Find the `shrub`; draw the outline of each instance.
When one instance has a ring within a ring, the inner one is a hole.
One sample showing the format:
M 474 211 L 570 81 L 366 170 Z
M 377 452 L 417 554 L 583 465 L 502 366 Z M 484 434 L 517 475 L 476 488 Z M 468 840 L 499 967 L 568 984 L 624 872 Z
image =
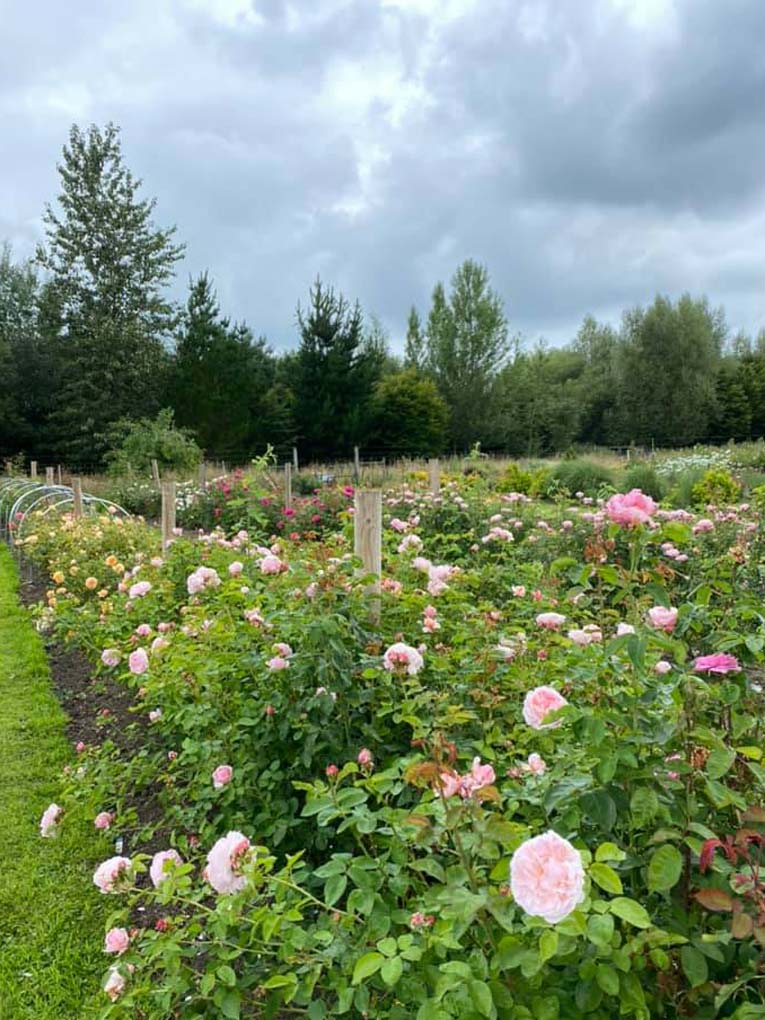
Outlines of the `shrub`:
M 692 501 L 695 506 L 704 506 L 708 504 L 719 504 L 723 505 L 733 503 L 738 499 L 741 491 L 741 486 L 730 473 L 722 469 L 711 469 L 705 472 L 701 480 L 692 487 Z
M 624 476 L 624 489 L 629 490 L 637 488 L 658 501 L 662 499 L 666 492 L 666 486 L 653 467 L 646 463 L 634 463 L 626 470 Z
M 530 471 L 522 469 L 517 463 L 511 462 L 506 468 L 500 480 L 500 487 L 503 491 L 523 493 L 528 495 L 531 491 L 534 481 L 534 474 Z
M 552 471 L 551 480 L 567 490 L 572 494 L 580 491 L 589 496 L 595 496 L 604 488 L 614 486 L 614 478 L 612 472 L 603 466 L 592 461 L 582 459 L 562 462 Z
M 108 437 L 110 448 L 106 456 L 109 474 L 120 475 L 150 471 L 152 460 L 156 460 L 160 469 L 179 471 L 191 470 L 201 462 L 202 453 L 191 433 L 174 425 L 172 409 L 164 409 L 153 419 L 144 419 L 137 421 L 123 419 L 115 423 L 109 430 Z

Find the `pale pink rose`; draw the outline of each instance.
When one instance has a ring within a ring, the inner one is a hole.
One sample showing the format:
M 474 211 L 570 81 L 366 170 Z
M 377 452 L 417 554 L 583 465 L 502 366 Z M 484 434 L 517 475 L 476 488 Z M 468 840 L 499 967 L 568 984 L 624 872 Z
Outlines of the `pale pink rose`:
M 205 589 L 218 587 L 221 581 L 217 571 L 212 568 L 201 566 L 194 571 L 187 579 L 187 590 L 189 594 L 197 594 Z
M 479 790 L 494 783 L 496 778 L 495 772 L 492 766 L 487 764 L 482 765 L 479 757 L 474 757 L 470 772 L 462 776 L 452 770 L 441 773 L 440 780 L 434 787 L 434 791 L 437 796 L 447 799 L 457 794 L 464 799 L 471 797 Z
M 654 627 L 670 634 L 674 629 L 676 625 L 678 617 L 678 610 L 672 607 L 668 608 L 661 606 L 655 606 L 648 610 L 647 616 L 648 622 Z
M 262 559 L 259 564 L 261 572 L 265 575 L 275 575 L 288 568 L 277 555 L 269 554 Z
M 161 557 L 152 557 L 150 561 L 150 565 L 155 568 L 162 568 L 164 561 Z
M 120 661 L 120 655 L 118 649 L 108 648 L 102 651 L 101 658 L 102 663 L 108 667 L 114 667 L 118 665 Z
M 158 721 L 162 718 L 162 713 L 161 709 L 155 709 L 148 712 L 148 717 L 150 722 L 154 723 Z
M 568 631 L 567 637 L 579 646 L 588 646 L 592 641 L 591 637 L 584 629 L 573 629 Z
M 94 820 L 94 825 L 97 830 L 108 830 L 114 820 L 114 816 L 111 812 L 103 811 L 97 814 Z
M 654 669 L 655 672 L 660 675 L 663 675 L 669 672 L 672 668 L 671 663 L 665 660 L 660 660 L 655 664 Z
M 357 756 L 357 763 L 363 767 L 373 764 L 373 757 L 368 748 L 362 748 Z
M 421 556 L 417 556 L 412 561 L 412 567 L 417 570 L 423 572 L 428 572 L 432 566 L 431 561 L 426 558 Z
M 390 522 L 390 527 L 394 530 L 400 533 L 406 532 L 409 528 L 409 524 L 406 522 L 397 518 L 392 518 Z
M 278 671 L 290 668 L 290 661 L 280 656 L 275 656 L 267 661 L 268 668 L 273 671 Z
M 226 836 L 219 839 L 208 854 L 205 876 L 210 885 L 220 894 L 228 894 L 236 892 L 243 888 L 245 884 L 245 879 L 241 872 L 241 868 L 250 849 L 250 840 L 238 831 L 230 831 Z
M 427 605 L 423 611 L 423 616 L 427 618 L 437 618 L 437 609 L 431 605 Z
M 175 849 L 168 849 L 154 854 L 150 867 L 150 874 L 151 880 L 155 888 L 159 887 L 161 883 L 169 877 L 169 871 L 176 866 L 183 864 L 183 860 Z
M 579 853 L 570 843 L 552 830 L 524 842 L 514 853 L 510 865 L 510 884 L 513 898 L 528 915 L 541 917 L 551 924 L 557 924 L 572 912 L 584 898 L 584 871 Z
M 116 1001 L 124 991 L 126 984 L 126 978 L 115 968 L 110 968 L 107 980 L 104 986 L 104 991 L 108 996 L 112 1002 Z
M 543 758 L 538 753 L 533 753 L 529 755 L 527 762 L 527 768 L 532 774 L 539 775 L 543 774 L 546 770 L 547 766 Z
M 50 838 L 55 837 L 58 833 L 58 825 L 63 814 L 63 809 L 55 803 L 51 803 L 42 815 L 39 827 L 41 836 L 45 838 Z
M 152 586 L 150 582 L 146 581 L 141 581 L 131 586 L 128 593 L 130 598 L 137 598 L 144 597 L 151 590 Z
M 625 494 L 614 494 L 605 505 L 605 511 L 608 517 L 612 522 L 629 527 L 650 523 L 652 515 L 656 512 L 657 506 L 651 497 L 644 494 L 638 489 L 634 489 Z
M 397 551 L 402 554 L 412 550 L 420 550 L 423 545 L 422 539 L 418 536 L 414 534 L 409 534 L 404 537 L 397 547 Z
M 234 561 L 229 565 L 228 570 L 230 576 L 235 577 L 239 576 L 242 572 L 244 568 L 244 564 L 239 561 Z
M 634 626 L 625 622 L 620 622 L 617 626 L 616 634 L 620 637 L 622 636 L 631 635 L 636 633 Z
M 390 646 L 383 655 L 383 667 L 389 671 L 404 671 L 410 675 L 414 676 L 424 667 L 424 659 L 418 650 L 400 641 Z
M 220 789 L 229 783 L 233 776 L 233 768 L 229 765 L 224 764 L 216 767 L 212 774 L 213 783 L 214 789 Z
M 718 653 L 699 657 L 694 662 L 693 671 L 699 673 L 711 673 L 723 675 L 732 672 L 741 672 L 741 667 L 735 656 L 724 653 Z
M 121 928 L 113 927 L 105 934 L 104 952 L 119 955 L 123 954 L 128 948 L 130 944 L 130 938 L 126 928 Z
M 147 637 L 151 635 L 152 629 L 150 625 L 146 623 L 141 623 L 135 630 L 135 635 L 139 637 Z
M 135 675 L 140 675 L 146 672 L 149 668 L 149 659 L 148 654 L 144 648 L 140 647 L 131 652 L 129 659 L 129 671 Z
M 549 723 L 544 722 L 545 718 L 552 712 L 565 707 L 568 703 L 564 697 L 552 687 L 543 685 L 528 692 L 524 700 L 523 709 L 523 716 L 526 723 L 533 728 L 539 730 L 559 727 L 562 723 L 561 718 Z
M 422 629 L 424 633 L 434 633 L 440 629 L 440 624 L 436 618 L 430 617 L 425 617 L 423 621 L 423 627 Z
M 525 597 L 526 593 L 526 587 L 522 585 L 513 585 L 511 589 L 512 595 L 515 597 Z
M 122 856 L 115 856 L 101 863 L 96 870 L 93 876 L 93 883 L 99 888 L 102 893 L 116 893 L 129 886 L 129 873 L 133 863 L 130 858 Z
M 278 642 L 273 645 L 274 652 L 275 651 L 284 658 L 290 658 L 293 654 L 293 650 L 289 644 L 282 642 Z
M 169 647 L 170 643 L 167 639 L 161 636 L 158 636 L 152 641 L 151 648 L 152 653 L 155 653 L 165 648 Z
M 558 631 L 566 621 L 566 617 L 562 614 L 551 612 L 545 612 L 536 616 L 536 623 L 540 628 Z
M 710 532 L 715 530 L 715 525 L 713 521 L 709 519 L 703 518 L 698 520 L 692 529 L 694 535 Z

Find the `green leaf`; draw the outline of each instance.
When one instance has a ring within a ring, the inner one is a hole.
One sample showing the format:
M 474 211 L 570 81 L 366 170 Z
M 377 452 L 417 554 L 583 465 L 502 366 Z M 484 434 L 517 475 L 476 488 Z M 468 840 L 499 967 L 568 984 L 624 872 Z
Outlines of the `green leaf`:
M 706 959 L 700 951 L 692 946 L 686 945 L 681 947 L 680 952 L 681 965 L 684 973 L 693 988 L 705 983 L 708 977 L 708 968 Z
M 633 794 L 630 801 L 630 812 L 634 822 L 637 827 L 642 827 L 651 821 L 657 813 L 659 805 L 657 795 L 653 789 L 646 787 L 640 787 Z
M 383 981 L 389 987 L 395 986 L 401 977 L 403 972 L 403 963 L 401 957 L 396 956 L 385 960 L 380 969 L 380 973 Z
M 240 994 L 236 991 L 228 991 L 220 1002 L 220 1007 L 222 1015 L 228 1020 L 239 1020 L 240 1014 Z
M 224 964 L 217 968 L 216 972 L 217 976 L 222 983 L 230 987 L 235 987 L 237 980 L 236 975 L 233 968 L 228 965 Z
M 651 926 L 651 920 L 647 912 L 643 906 L 634 900 L 624 897 L 618 897 L 609 903 L 609 909 L 614 915 L 638 928 L 646 928 Z
M 385 956 L 390 958 L 396 954 L 397 948 L 397 940 L 391 937 L 385 937 L 377 943 L 377 950 Z
M 626 856 L 625 852 L 618 848 L 617 845 L 611 842 L 604 842 L 596 849 L 595 858 L 596 862 L 615 861 L 620 861 L 624 860 Z
M 327 905 L 331 906 L 339 900 L 345 891 L 347 884 L 347 876 L 344 874 L 331 876 L 324 885 L 324 895 Z
M 559 938 L 557 931 L 550 929 L 543 932 L 540 938 L 539 945 L 539 949 L 540 961 L 543 963 L 554 956 L 557 950 Z
M 588 938 L 593 944 L 601 947 L 610 945 L 614 930 L 614 921 L 612 916 L 608 914 L 599 915 L 595 914 L 589 916 L 587 923 L 587 934 Z
M 595 883 L 606 892 L 613 894 L 621 894 L 623 890 L 622 882 L 619 876 L 611 867 L 604 863 L 595 862 L 591 865 L 589 871 L 590 876 Z
M 616 970 L 612 967 L 606 964 L 598 964 L 596 970 L 596 980 L 599 987 L 607 994 L 611 996 L 616 996 L 619 992 L 619 976 Z
M 490 1017 L 493 1011 L 493 1000 L 491 991 L 488 985 L 481 981 L 473 980 L 468 983 L 468 991 L 472 1002 L 477 1011 L 483 1016 Z
M 354 969 L 352 979 L 352 984 L 357 985 L 377 972 L 380 968 L 385 959 L 379 952 L 369 952 L 361 957 L 356 963 Z
M 580 804 L 584 813 L 602 829 L 608 832 L 613 828 L 617 815 L 616 804 L 607 792 L 603 789 L 584 793 L 580 798 Z
M 719 779 L 727 773 L 735 762 L 736 756 L 735 750 L 727 748 L 716 748 L 711 751 L 706 764 L 706 773 L 709 778 L 715 780 Z
M 683 859 L 679 849 L 669 844 L 665 844 L 657 849 L 651 856 L 648 867 L 648 885 L 649 891 L 666 891 L 672 888 L 678 881 L 681 875 L 683 866 Z
M 298 979 L 296 973 L 288 973 L 286 974 L 276 974 L 263 983 L 262 987 L 269 990 L 276 989 L 286 989 L 290 990 L 290 994 L 285 997 L 287 1001 L 294 996 L 298 983 Z

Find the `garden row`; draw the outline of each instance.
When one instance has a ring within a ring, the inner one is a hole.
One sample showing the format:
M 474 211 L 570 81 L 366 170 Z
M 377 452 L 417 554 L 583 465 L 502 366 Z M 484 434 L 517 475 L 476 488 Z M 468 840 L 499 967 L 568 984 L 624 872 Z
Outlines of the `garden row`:
M 69 810 L 89 811 L 103 855 L 94 884 L 115 902 L 105 941 L 104 1018 L 371 1017 L 381 1020 L 612 1018 L 765 1016 L 761 968 L 765 931 L 765 884 L 760 877 L 763 811 L 762 666 L 765 639 L 762 508 L 757 503 L 706 507 L 702 513 L 660 508 L 644 494 L 544 502 L 466 481 L 445 483 L 440 496 L 405 486 L 384 496 L 383 569 L 378 596 L 353 560 L 353 493 L 338 493 L 331 525 L 312 538 L 280 528 L 266 542 L 254 527 L 178 539 L 162 555 L 158 533 L 137 520 L 41 516 L 26 521 L 20 544 L 51 580 L 37 626 L 77 646 L 94 664 L 94 695 L 102 688 L 130 692 L 128 719 L 99 707 L 93 739 L 79 743 L 41 832 L 52 838 L 66 827 Z

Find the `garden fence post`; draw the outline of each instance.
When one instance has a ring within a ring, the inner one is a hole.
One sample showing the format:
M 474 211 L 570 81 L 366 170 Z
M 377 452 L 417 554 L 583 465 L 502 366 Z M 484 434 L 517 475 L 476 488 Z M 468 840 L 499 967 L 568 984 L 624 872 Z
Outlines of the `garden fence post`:
M 284 465 L 284 505 L 285 509 L 292 509 L 292 466 L 288 461 Z
M 164 554 L 174 536 L 174 531 L 176 524 L 176 483 L 172 481 L 166 481 L 161 484 L 161 514 L 162 548 Z
M 161 482 L 159 470 L 158 463 L 156 459 L 152 459 L 151 464 L 151 468 L 152 476 L 154 484 L 157 488 L 161 488 Z
M 51 486 L 55 484 L 55 480 L 54 467 L 50 466 L 46 468 L 46 484 Z
M 429 472 L 429 476 L 431 491 L 434 496 L 438 496 L 440 492 L 440 473 L 439 458 L 430 458 L 428 462 Z
M 354 538 L 354 554 L 361 562 L 362 566 L 357 569 L 357 576 L 373 575 L 374 580 L 367 590 L 370 594 L 379 595 L 382 563 L 382 492 L 378 489 L 372 490 L 357 490 L 355 494 Z M 372 601 L 371 614 L 374 623 L 380 622 L 380 602 L 378 597 Z
M 204 460 L 200 463 L 199 470 L 199 484 L 200 488 L 204 490 L 206 487 L 206 463 Z
M 62 485 L 62 468 L 61 464 L 57 464 L 57 483 L 58 485 Z
M 360 460 L 359 447 L 354 445 L 354 479 L 357 485 L 360 478 Z
M 71 481 L 73 500 L 73 514 L 75 518 L 79 518 L 83 517 L 83 504 L 82 481 L 80 477 L 73 477 Z
M 298 451 L 296 446 L 293 446 L 292 451 L 293 467 L 295 472 L 297 473 L 299 469 Z
M 38 475 L 37 466 L 37 461 L 33 459 L 30 463 L 30 479 L 37 479 Z

